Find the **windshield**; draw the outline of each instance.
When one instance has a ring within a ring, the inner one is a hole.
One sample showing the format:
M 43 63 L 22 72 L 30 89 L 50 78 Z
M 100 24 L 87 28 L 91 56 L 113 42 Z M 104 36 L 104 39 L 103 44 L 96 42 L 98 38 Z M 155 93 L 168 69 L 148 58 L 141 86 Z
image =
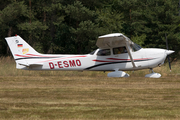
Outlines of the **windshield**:
M 88 54 L 92 55 L 97 51 L 95 50 L 90 53 Z
M 99 56 L 106 56 L 111 55 L 110 49 L 100 49 L 97 54 Z
M 141 48 L 138 44 L 134 43 L 133 43 L 130 45 L 133 52 L 140 50 Z

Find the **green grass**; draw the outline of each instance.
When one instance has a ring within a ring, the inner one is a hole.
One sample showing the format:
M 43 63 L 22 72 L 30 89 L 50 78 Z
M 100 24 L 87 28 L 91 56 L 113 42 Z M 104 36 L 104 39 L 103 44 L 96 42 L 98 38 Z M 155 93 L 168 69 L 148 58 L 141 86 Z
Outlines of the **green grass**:
M 179 62 L 173 63 L 172 72 L 170 73 L 168 69 L 168 65 L 163 66 L 154 70 L 162 74 L 161 79 L 152 79 L 143 77 L 149 70 L 136 71 L 134 72 L 127 72 L 132 76 L 128 78 L 108 78 L 107 73 L 99 72 L 92 72 L 84 71 L 86 72 L 66 71 L 54 71 L 50 72 L 46 71 L 31 71 L 15 70 L 15 64 L 11 58 L 1 58 L 0 63 L 0 112 L 0 119 L 17 120 L 36 120 L 43 119 L 47 120 L 58 119 L 158 119 L 162 120 L 167 119 L 180 119 L 180 81 L 178 63 Z

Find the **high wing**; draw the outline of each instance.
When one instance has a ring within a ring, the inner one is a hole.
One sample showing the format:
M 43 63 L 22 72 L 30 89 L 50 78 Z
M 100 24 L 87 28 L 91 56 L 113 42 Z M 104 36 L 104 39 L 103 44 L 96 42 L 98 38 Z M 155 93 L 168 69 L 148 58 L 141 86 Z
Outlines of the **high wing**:
M 131 60 L 133 67 L 135 68 L 136 66 L 133 59 L 130 48 L 130 44 L 133 44 L 133 42 L 127 37 L 120 33 L 112 33 L 114 34 L 109 34 L 98 37 L 98 41 L 97 39 L 96 45 L 101 49 L 115 48 L 114 47 L 126 46 L 127 50 Z
M 108 34 L 103 36 L 99 36 L 97 41 L 96 44 L 100 49 L 105 49 L 109 48 L 118 47 L 125 45 L 126 45 L 126 43 L 130 44 L 133 43 L 129 38 L 120 33 L 114 33 L 112 34 Z

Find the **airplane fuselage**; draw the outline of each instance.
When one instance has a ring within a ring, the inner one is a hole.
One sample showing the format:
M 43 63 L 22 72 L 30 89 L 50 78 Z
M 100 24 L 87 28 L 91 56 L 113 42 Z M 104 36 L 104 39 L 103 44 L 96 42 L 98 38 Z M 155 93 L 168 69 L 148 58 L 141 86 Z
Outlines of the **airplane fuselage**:
M 166 50 L 162 49 L 143 49 L 143 48 L 135 52 L 132 52 L 133 59 L 136 66 L 137 67 L 133 67 L 131 60 L 128 54 L 129 53 L 118 54 L 114 55 L 111 48 L 111 54 L 106 56 L 98 56 L 97 54 L 99 50 L 98 48 L 94 53 L 95 54 L 77 55 L 52 55 L 42 54 L 38 55 L 28 54 L 21 56 L 20 54 L 21 59 L 16 59 L 17 62 L 22 60 L 28 62 L 26 63 L 44 64 L 41 66 L 36 65 L 28 67 L 21 65 L 17 64 L 17 68 L 21 69 L 30 70 L 78 70 L 82 71 L 82 70 L 103 71 L 112 71 L 116 69 L 127 71 L 128 70 L 137 70 L 142 69 L 153 68 L 164 63 L 164 59 L 165 60 L 167 55 Z

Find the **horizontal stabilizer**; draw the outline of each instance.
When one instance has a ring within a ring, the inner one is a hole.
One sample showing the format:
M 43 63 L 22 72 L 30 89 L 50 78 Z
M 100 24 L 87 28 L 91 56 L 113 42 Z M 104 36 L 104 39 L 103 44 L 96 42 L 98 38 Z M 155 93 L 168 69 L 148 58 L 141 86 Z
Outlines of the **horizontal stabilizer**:
M 27 66 L 25 67 L 36 66 L 43 66 L 43 63 L 36 63 L 30 64 L 18 63 L 20 65 Z

